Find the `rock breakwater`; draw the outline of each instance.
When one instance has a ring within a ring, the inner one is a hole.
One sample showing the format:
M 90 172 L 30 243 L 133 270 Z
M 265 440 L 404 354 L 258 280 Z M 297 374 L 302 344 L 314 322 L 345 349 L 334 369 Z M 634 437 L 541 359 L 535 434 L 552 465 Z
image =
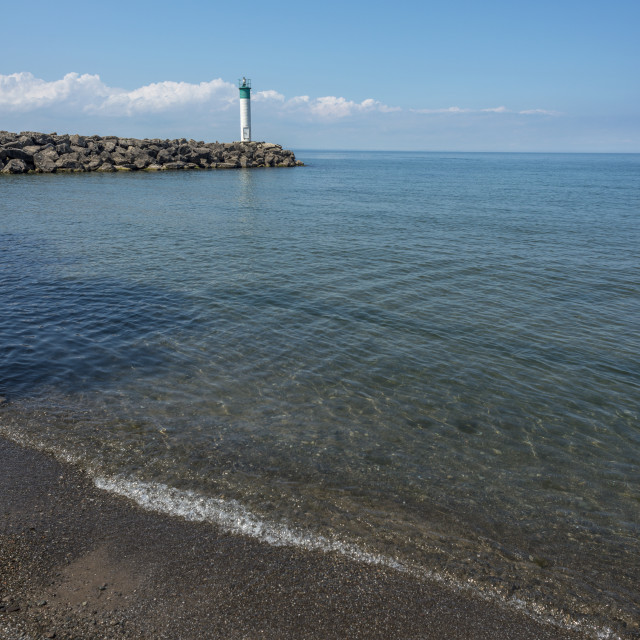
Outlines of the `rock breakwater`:
M 286 167 L 301 166 L 302 162 L 296 161 L 294 153 L 277 144 L 262 142 L 207 143 L 183 138 L 174 140 L 125 138 L 114 136 L 102 136 L 62 135 L 33 132 L 12 133 L 0 130 L 0 174 L 80 172 L 149 171 L 202 169 L 222 169 L 260 167 Z

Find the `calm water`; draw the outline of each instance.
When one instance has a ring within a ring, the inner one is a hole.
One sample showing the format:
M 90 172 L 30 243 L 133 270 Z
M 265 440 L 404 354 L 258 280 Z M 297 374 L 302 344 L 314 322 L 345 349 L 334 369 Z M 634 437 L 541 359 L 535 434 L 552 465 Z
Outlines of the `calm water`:
M 588 155 L 310 152 L 296 154 L 309 166 L 295 169 L 157 174 L 0 176 L 0 394 L 8 399 L 0 409 L 0 433 L 76 461 L 102 485 L 153 507 L 215 522 L 274 542 L 337 550 L 367 561 L 382 561 L 472 588 L 563 623 L 634 638 L 640 613 L 640 155 Z

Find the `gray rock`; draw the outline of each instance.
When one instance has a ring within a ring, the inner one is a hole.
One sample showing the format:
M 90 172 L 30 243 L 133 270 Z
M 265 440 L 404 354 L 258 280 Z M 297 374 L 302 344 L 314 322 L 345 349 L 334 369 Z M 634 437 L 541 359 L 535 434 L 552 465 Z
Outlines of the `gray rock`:
M 85 170 L 90 171 L 94 171 L 101 167 L 103 163 L 103 160 L 99 157 L 94 157 L 94 158 L 84 165 Z
M 140 170 L 145 168 L 151 165 L 153 161 L 147 154 L 140 153 L 135 159 L 133 163 L 136 169 Z
M 120 165 L 128 163 L 129 159 L 129 156 L 124 153 L 118 153 L 116 152 L 111 155 L 112 162 L 116 165 Z
M 161 149 L 157 154 L 156 159 L 158 163 L 165 164 L 171 162 L 173 159 L 173 154 L 167 149 Z
M 71 145 L 79 147 L 86 147 L 86 141 L 84 137 L 77 134 L 76 134 L 69 136 L 69 140 L 71 144 Z
M 90 154 L 90 151 L 85 147 L 79 146 L 72 144 L 71 145 L 71 151 L 78 154 L 82 157 Z
M 6 131 L 0 131 L 0 146 L 9 143 L 16 140 L 17 139 L 17 135 L 15 133 L 11 133 Z
M 17 158 L 9 159 L 2 169 L 2 173 L 9 174 L 16 174 L 25 173 L 28 171 L 28 167 L 25 161 Z
M 56 170 L 79 171 L 83 171 L 83 164 L 78 160 L 77 154 L 71 153 L 63 155 L 56 161 Z
M 33 163 L 33 155 L 27 152 L 21 148 L 8 148 L 4 147 L 6 148 L 0 149 L 0 160 L 17 159 L 23 160 L 25 162 L 31 164 Z
M 35 168 L 47 173 L 55 172 L 56 167 L 56 163 L 59 157 L 54 147 L 48 147 L 33 155 Z

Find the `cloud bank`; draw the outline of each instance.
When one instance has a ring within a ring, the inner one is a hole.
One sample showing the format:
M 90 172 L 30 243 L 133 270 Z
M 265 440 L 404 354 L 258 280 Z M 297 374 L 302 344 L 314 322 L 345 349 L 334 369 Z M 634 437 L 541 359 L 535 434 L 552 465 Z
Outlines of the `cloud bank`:
M 529 115 L 541 115 L 558 116 L 562 113 L 551 110 L 539 109 L 515 110 L 511 110 L 503 106 L 488 108 L 477 109 L 465 108 L 461 108 L 456 106 L 452 106 L 447 108 L 431 109 L 410 109 L 411 113 L 422 114 L 474 114 L 489 113 L 506 114 Z
M 285 95 L 282 91 L 269 88 L 252 92 L 252 134 L 255 139 L 278 142 L 290 148 L 460 150 L 588 150 L 594 148 L 594 128 L 589 122 L 580 126 L 578 139 L 575 130 L 575 118 L 534 105 L 514 109 L 504 105 L 452 106 L 429 108 L 419 104 L 396 106 L 371 97 L 356 101 L 346 96 Z M 68 73 L 59 79 L 47 80 L 28 72 L 0 75 L 0 128 L 12 131 L 55 131 L 135 137 L 188 138 L 226 141 L 239 139 L 238 89 L 235 83 L 218 78 L 197 83 L 170 81 L 155 82 L 128 89 L 111 86 L 96 74 Z M 608 140 L 606 130 L 600 137 Z
M 24 112 L 52 109 L 85 114 L 118 117 L 166 113 L 185 109 L 204 108 L 210 111 L 226 111 L 237 104 L 237 87 L 219 78 L 197 84 L 169 81 L 148 84 L 131 91 L 109 86 L 102 81 L 99 75 L 68 73 L 62 79 L 51 81 L 41 79 L 28 72 L 0 75 L 0 112 Z M 388 114 L 404 111 L 399 107 L 390 106 L 372 98 L 357 102 L 338 96 L 311 97 L 306 95 L 287 98 L 276 90 L 257 91 L 252 98 L 267 110 L 289 116 L 297 116 L 309 121 L 316 120 L 322 122 L 337 121 L 365 114 Z M 542 109 L 510 110 L 503 106 L 479 109 L 472 109 L 454 106 L 440 109 L 409 109 L 405 111 L 417 114 L 459 114 L 482 113 L 532 115 L 560 115 L 556 112 Z
M 157 113 L 174 109 L 206 104 L 221 109 L 229 108 L 237 97 L 237 90 L 233 84 L 217 79 L 197 84 L 168 81 L 146 85 L 130 91 L 107 86 L 98 75 L 68 73 L 61 80 L 48 81 L 38 78 L 27 72 L 0 76 L 0 109 L 11 111 L 30 111 L 45 108 L 69 108 L 89 114 L 124 116 L 145 113 Z

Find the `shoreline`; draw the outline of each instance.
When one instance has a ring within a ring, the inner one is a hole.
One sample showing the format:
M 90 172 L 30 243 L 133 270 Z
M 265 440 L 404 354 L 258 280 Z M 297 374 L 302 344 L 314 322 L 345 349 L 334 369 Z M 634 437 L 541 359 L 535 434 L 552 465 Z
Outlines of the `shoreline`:
M 0 637 L 63 638 L 375 638 L 460 639 L 464 638 L 578 640 L 589 636 L 540 622 L 520 612 L 483 599 L 468 592 L 456 592 L 441 584 L 420 579 L 384 566 L 363 564 L 336 554 L 290 547 L 275 547 L 252 538 L 222 532 L 218 527 L 145 510 L 126 499 L 98 489 L 86 475 L 52 457 L 0 437 Z

